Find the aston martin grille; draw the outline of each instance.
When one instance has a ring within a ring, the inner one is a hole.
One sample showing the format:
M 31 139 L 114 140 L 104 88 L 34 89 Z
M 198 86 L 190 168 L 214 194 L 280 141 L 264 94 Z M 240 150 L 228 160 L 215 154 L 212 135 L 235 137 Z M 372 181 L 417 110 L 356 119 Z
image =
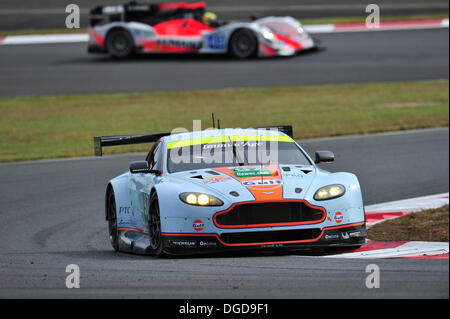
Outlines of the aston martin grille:
M 222 213 L 219 212 L 216 217 L 216 222 L 219 227 L 222 226 L 226 228 L 230 226 L 239 227 L 259 227 L 270 226 L 273 224 L 290 224 L 313 223 L 324 219 L 326 213 L 324 209 L 320 207 L 313 207 L 302 201 L 289 202 L 284 202 L 258 203 L 242 204 L 236 205 L 232 210 Z

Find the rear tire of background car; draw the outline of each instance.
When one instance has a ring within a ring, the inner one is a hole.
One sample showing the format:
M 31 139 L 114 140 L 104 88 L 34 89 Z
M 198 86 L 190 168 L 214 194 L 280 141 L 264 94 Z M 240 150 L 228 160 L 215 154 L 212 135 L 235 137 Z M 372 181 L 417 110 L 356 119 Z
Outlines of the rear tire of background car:
M 110 31 L 107 36 L 105 42 L 107 51 L 112 57 L 122 59 L 120 58 L 125 58 L 129 57 L 133 54 L 134 50 L 134 42 L 133 38 L 129 32 L 124 29 L 118 28 Z
M 161 222 L 159 206 L 158 197 L 156 192 L 151 195 L 149 209 L 149 233 L 150 245 L 153 251 L 156 256 L 160 256 L 164 255 L 163 247 L 163 243 L 161 233 Z
M 256 55 L 257 52 L 258 42 L 257 38 L 253 31 L 246 29 L 241 29 L 234 32 L 229 41 L 229 52 L 233 56 L 237 58 L 242 59 L 248 58 Z
M 119 250 L 119 236 L 117 226 L 117 222 L 116 205 L 114 191 L 111 189 L 108 195 L 108 210 L 107 214 L 108 218 L 108 224 L 109 236 L 111 244 L 114 250 L 117 251 Z

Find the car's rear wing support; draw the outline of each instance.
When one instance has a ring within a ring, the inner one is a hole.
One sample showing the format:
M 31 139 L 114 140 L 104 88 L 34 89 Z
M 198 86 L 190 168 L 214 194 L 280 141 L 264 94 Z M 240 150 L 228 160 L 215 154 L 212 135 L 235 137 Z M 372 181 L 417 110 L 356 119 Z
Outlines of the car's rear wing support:
M 150 143 L 158 141 L 161 137 L 166 136 L 171 134 L 169 133 L 155 133 L 151 134 L 128 135 L 108 136 L 98 136 L 94 137 L 94 154 L 97 156 L 102 156 L 102 147 L 109 146 L 128 145 L 133 144 Z
M 281 125 L 279 126 L 268 126 L 258 127 L 254 127 L 252 128 L 258 129 L 277 130 L 283 133 L 284 133 L 290 137 L 293 138 L 293 129 L 292 125 Z

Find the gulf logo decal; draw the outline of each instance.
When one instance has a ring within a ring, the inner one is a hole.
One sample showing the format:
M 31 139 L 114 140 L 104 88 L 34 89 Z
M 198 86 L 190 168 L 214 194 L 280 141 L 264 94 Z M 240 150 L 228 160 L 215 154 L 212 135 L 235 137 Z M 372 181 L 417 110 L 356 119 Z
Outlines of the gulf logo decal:
M 198 232 L 203 230 L 204 228 L 204 224 L 202 220 L 195 220 L 193 223 L 193 227 L 195 231 L 199 231 Z
M 339 224 L 340 223 L 343 221 L 343 214 L 340 212 L 336 212 L 334 218 L 335 222 Z
M 283 183 L 282 180 L 278 179 L 272 179 L 257 177 L 250 177 L 252 178 L 247 178 L 242 181 L 242 185 L 248 188 L 258 190 L 272 190 L 281 187 Z

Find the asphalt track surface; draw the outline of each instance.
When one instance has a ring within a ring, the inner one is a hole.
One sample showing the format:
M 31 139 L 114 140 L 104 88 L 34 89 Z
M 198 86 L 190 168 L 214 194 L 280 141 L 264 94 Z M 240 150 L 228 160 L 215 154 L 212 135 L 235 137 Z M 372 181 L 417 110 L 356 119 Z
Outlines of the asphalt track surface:
M 6 45 L 0 47 L 0 96 L 94 93 L 143 92 L 167 90 L 180 90 L 255 87 L 265 87 L 386 81 L 401 81 L 439 79 L 448 79 L 449 71 L 449 33 L 448 29 L 338 33 L 317 35 L 326 46 L 327 50 L 289 58 L 273 58 L 238 61 L 224 56 L 146 56 L 124 61 L 117 61 L 103 55 L 87 55 L 85 44 Z
M 300 18 L 366 16 L 365 9 L 369 2 L 365 0 L 249 0 L 245 1 L 239 0 L 207 0 L 208 10 L 217 13 L 219 18 L 227 20 L 232 19 L 246 19 L 253 14 L 258 14 L 262 16 L 273 15 L 288 15 Z M 97 5 L 111 5 L 122 4 L 129 1 L 123 0 L 79 0 L 75 1 L 43 0 L 36 1 L 30 0 L 2 0 L 0 4 L 0 30 L 60 28 L 65 28 L 65 21 L 67 14 L 64 8 L 70 3 L 79 4 L 81 16 L 81 27 L 88 27 L 89 10 Z M 449 4 L 446 0 L 379 0 L 375 2 L 380 6 L 380 15 L 404 15 L 430 13 L 441 13 L 448 14 Z M 174 2 L 173 0 L 145 1 L 138 2 Z
M 97 298 L 120 297 L 149 298 L 449 298 L 449 260 L 421 260 L 387 259 L 382 260 L 332 259 L 313 257 L 303 253 L 244 253 L 229 255 L 160 259 L 150 256 L 140 256 L 113 252 L 107 237 L 107 225 L 103 218 L 104 189 L 108 180 L 126 170 L 130 161 L 143 158 L 142 153 L 98 158 L 88 158 L 0 164 L 0 298 Z M 353 172 L 359 176 L 366 204 L 444 192 L 448 192 L 449 128 L 435 129 L 311 140 L 300 142 L 310 154 L 316 149 L 329 149 L 335 152 L 337 162 L 321 166 L 331 171 L 343 170 Z M 79 264 L 81 276 L 80 289 L 65 289 L 66 269 L 67 264 Z M 380 268 L 380 289 L 365 288 L 366 266 L 375 262 Z

